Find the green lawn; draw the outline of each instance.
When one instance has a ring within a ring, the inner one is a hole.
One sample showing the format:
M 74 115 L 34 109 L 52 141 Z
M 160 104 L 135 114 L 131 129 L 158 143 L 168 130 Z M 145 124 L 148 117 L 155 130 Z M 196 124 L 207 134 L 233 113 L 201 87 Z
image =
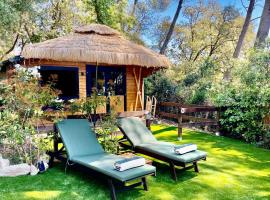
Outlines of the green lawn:
M 185 129 L 183 135 L 183 139 L 182 143 L 192 142 L 197 144 L 200 149 L 208 152 L 208 156 L 207 161 L 201 161 L 199 165 L 201 173 L 197 174 L 192 170 L 178 172 L 178 181 L 174 182 L 170 177 L 169 169 L 164 163 L 157 163 L 157 177 L 149 177 L 149 192 L 144 192 L 141 187 L 118 194 L 118 199 L 145 199 L 149 200 L 160 199 L 188 199 L 201 200 L 205 199 L 210 200 L 214 199 L 221 200 L 231 199 L 240 200 L 244 199 L 248 200 L 257 199 L 270 199 L 270 151 L 258 148 L 233 139 L 213 136 L 207 134 Z M 82 172 L 71 170 L 65 176 L 63 164 L 59 164 L 44 174 L 32 177 L 28 176 L 12 178 L 0 178 L 0 200 L 17 199 L 83 199 L 109 199 L 109 192 L 105 181 L 99 180 L 95 180 L 92 176 L 86 175 Z M 164 141 L 179 143 L 177 140 L 177 128 L 159 125 L 154 125 L 152 128 L 157 139 Z

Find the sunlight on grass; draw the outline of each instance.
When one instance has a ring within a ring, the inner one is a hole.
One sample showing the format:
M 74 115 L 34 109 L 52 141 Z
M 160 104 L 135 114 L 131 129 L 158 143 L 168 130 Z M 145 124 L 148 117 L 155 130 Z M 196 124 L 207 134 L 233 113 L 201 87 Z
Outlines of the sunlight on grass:
M 164 200 L 169 200 L 174 199 L 173 195 L 169 192 L 171 191 L 160 190 L 158 191 L 157 192 L 155 196 L 157 199 Z
M 23 192 L 23 194 L 28 200 L 28 198 L 35 199 L 39 199 L 43 200 L 44 199 L 49 199 L 56 198 L 63 192 L 59 191 L 30 191 L 28 192 Z

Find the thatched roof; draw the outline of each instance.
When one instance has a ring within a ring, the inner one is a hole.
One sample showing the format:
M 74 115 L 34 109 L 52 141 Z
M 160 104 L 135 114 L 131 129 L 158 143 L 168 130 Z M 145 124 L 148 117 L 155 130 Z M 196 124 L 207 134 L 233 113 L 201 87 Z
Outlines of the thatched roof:
M 140 45 L 134 43 L 126 39 L 117 31 L 105 25 L 93 24 L 81 27 L 75 29 L 74 33 L 61 37 L 34 44 L 30 44 L 25 47 L 21 55 L 27 59 L 42 59 L 60 61 L 78 62 L 95 63 L 99 63 L 113 65 L 132 65 L 150 67 L 167 67 L 171 64 L 166 57 L 157 53 L 152 50 Z

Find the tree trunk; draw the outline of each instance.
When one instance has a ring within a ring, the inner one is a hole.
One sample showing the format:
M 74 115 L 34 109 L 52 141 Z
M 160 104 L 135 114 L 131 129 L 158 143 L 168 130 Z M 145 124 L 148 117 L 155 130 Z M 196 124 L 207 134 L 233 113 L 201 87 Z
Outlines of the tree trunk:
M 183 0 L 179 0 L 178 6 L 172 22 L 170 26 L 169 30 L 167 34 L 163 44 L 160 50 L 160 54 L 164 54 L 170 40 L 173 33 L 176 22 L 180 13 L 181 7 L 182 9 Z
M 248 30 L 248 29 L 252 15 L 253 9 L 254 9 L 255 1 L 256 0 L 250 0 L 249 6 L 247 12 L 245 20 L 243 25 L 242 30 L 239 36 L 239 38 L 237 44 L 237 45 L 233 54 L 234 59 L 235 58 L 238 58 L 240 54 L 241 48 L 242 47 L 245 36 Z
M 13 43 L 9 50 L 4 53 L 0 58 L 1 61 L 6 55 L 7 55 L 13 51 L 17 43 L 19 38 L 19 34 L 17 34 Z
M 138 2 L 138 0 L 134 0 L 133 6 L 132 9 L 131 16 L 134 16 L 135 12 Z
M 265 41 L 268 36 L 270 27 L 270 0 L 265 0 L 265 2 L 261 18 L 258 30 L 256 37 L 255 47 L 258 47 L 262 45 Z
M 102 24 L 104 24 L 104 22 L 101 15 L 100 10 L 98 3 L 98 0 L 94 0 L 93 3 L 94 8 L 97 20 L 97 23 Z

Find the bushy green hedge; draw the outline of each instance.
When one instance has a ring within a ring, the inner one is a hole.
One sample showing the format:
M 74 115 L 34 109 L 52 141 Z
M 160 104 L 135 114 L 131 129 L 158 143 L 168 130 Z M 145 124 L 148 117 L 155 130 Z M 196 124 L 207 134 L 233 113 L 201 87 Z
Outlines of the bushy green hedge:
M 254 50 L 251 52 L 247 61 L 237 61 L 232 77 L 233 82 L 223 82 L 216 86 L 211 92 L 213 102 L 219 106 L 228 106 L 228 107 L 221 117 L 221 126 L 225 134 L 238 138 L 243 138 L 248 142 L 264 146 L 270 148 L 270 130 L 269 125 L 265 124 L 264 121 L 265 117 L 270 114 L 270 49 L 266 47 L 267 48 Z
M 179 102 L 187 104 L 204 104 L 207 100 L 207 93 L 209 88 L 211 88 L 213 82 L 214 72 L 217 66 L 214 61 L 210 59 L 206 59 L 201 63 L 197 64 L 195 70 L 188 71 L 177 69 L 165 71 L 160 71 L 151 76 L 145 80 L 145 94 L 150 96 L 154 95 L 158 101 L 164 101 Z

